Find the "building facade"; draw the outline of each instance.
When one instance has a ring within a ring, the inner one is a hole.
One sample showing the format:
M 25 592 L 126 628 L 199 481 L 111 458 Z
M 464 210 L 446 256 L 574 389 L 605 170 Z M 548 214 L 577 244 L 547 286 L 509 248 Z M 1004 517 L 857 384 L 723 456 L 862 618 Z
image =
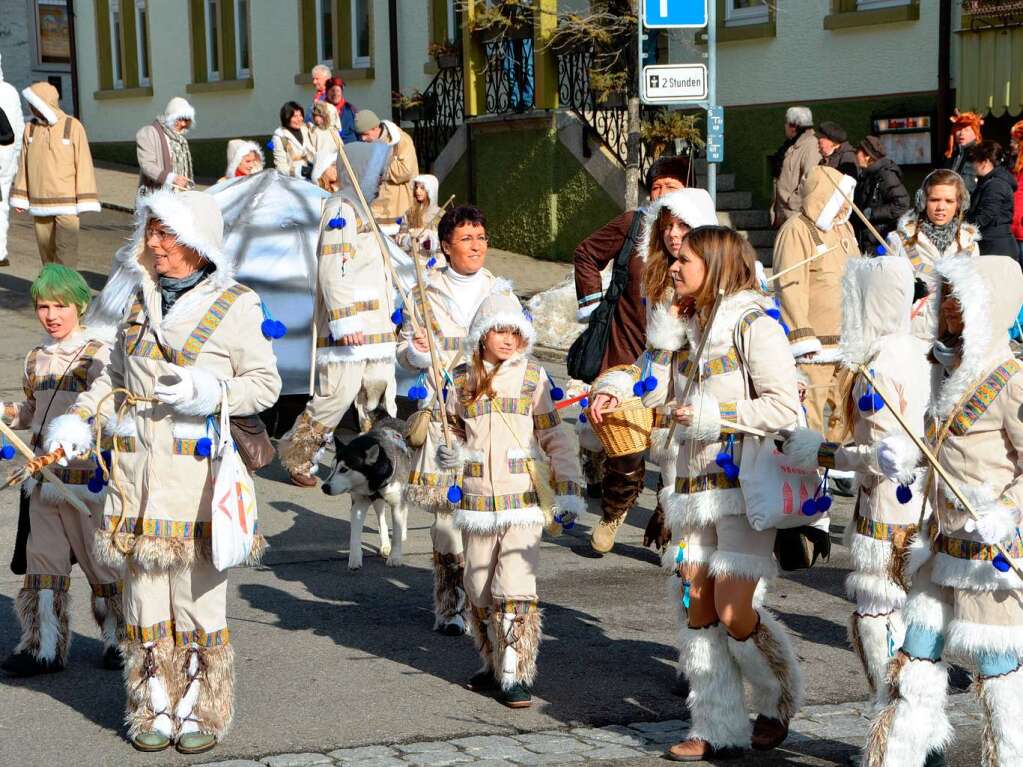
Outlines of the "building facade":
M 0 0 L 0 52 L 5 80 L 20 90 L 36 81 L 49 81 L 61 95 L 61 107 L 69 113 L 73 112 L 71 77 L 72 65 L 71 24 L 67 0 Z

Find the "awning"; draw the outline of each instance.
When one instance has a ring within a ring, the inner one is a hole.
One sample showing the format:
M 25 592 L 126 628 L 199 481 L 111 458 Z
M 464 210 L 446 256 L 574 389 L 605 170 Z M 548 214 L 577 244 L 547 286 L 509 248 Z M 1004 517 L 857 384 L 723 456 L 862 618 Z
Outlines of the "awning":
M 981 114 L 990 113 L 997 117 L 1007 113 L 1014 115 L 1023 111 L 1023 26 L 972 30 L 966 29 L 959 33 L 960 51 L 958 72 L 955 80 L 957 108 L 961 111 L 973 111 Z

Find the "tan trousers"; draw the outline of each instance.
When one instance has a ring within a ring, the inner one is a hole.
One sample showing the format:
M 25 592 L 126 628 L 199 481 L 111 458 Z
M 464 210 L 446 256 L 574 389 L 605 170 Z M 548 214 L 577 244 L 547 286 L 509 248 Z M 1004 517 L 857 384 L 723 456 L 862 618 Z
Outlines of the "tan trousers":
M 79 217 L 75 215 L 59 215 L 57 216 L 39 216 L 34 219 L 35 232 L 41 261 L 44 265 L 48 263 L 59 263 L 72 268 L 77 268 L 78 262 L 78 239 L 80 224 Z
M 98 595 L 103 586 L 112 586 L 120 582 L 120 573 L 115 569 L 97 561 L 93 551 L 93 540 L 96 531 L 102 523 L 102 503 L 88 503 L 93 515 L 87 516 L 65 502 L 52 502 L 41 497 L 41 489 L 37 486 L 33 492 L 30 508 L 31 529 L 26 546 L 27 569 L 26 584 L 29 577 L 38 576 L 67 577 L 71 572 L 71 557 L 73 553 L 83 573 Z
M 536 581 L 542 525 L 515 525 L 488 534 L 472 533 L 467 532 L 463 534 L 465 562 L 465 587 L 469 600 L 474 607 L 488 608 L 496 603 L 519 602 L 537 602 Z
M 210 561 L 197 557 L 191 567 L 173 571 L 139 572 L 129 565 L 124 584 L 124 607 L 128 641 L 149 642 L 164 638 L 173 638 L 177 646 L 186 646 L 193 643 L 208 647 L 226 644 L 229 638 L 226 620 L 227 573 L 216 570 Z
M 433 551 L 438 554 L 445 555 L 461 555 L 463 551 L 463 539 L 461 531 L 453 527 L 453 512 L 437 511 L 434 515 L 434 519 L 430 529 Z
M 836 364 L 825 364 L 819 365 L 805 364 L 799 366 L 810 380 L 810 387 L 806 393 L 805 404 L 808 426 L 811 429 L 827 435 L 828 429 L 828 423 L 825 419 L 825 409 L 830 399 L 832 408 L 837 407 L 837 382 L 835 378 Z

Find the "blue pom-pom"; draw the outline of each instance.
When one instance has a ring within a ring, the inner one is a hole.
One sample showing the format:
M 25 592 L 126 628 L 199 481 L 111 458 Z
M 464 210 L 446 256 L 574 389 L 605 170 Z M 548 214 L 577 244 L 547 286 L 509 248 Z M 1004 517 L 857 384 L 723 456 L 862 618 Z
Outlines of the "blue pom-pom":
M 89 480 L 87 484 L 88 490 L 92 493 L 97 494 L 101 492 L 104 486 L 104 482 L 100 479 L 94 477 Z
M 12 460 L 15 455 L 15 448 L 11 445 L 5 445 L 0 449 L 0 459 L 7 460 Z
M 392 313 L 390 318 L 393 325 L 402 325 L 404 321 L 404 316 L 402 308 L 398 306 Z
M 815 505 L 817 513 L 823 513 L 828 511 L 832 504 L 832 497 L 828 495 L 823 495 L 816 499 Z
M 565 395 L 564 390 L 560 387 L 554 386 L 551 390 L 550 394 L 552 400 L 556 402 L 564 399 Z
M 575 523 L 574 519 L 570 519 L 567 523 L 562 523 L 562 529 L 565 531 L 571 530 L 575 527 Z
M 874 396 L 869 392 L 862 395 L 858 398 L 858 409 L 862 412 L 869 412 L 874 409 Z
M 878 244 L 875 249 L 875 254 L 878 256 L 882 256 L 886 255 L 887 251 L 886 247 L 884 245 Z
M 453 485 L 448 488 L 447 495 L 447 500 L 451 503 L 459 503 L 463 496 L 461 488 L 457 485 Z
M 346 225 L 346 220 L 341 216 L 339 215 L 332 218 L 328 221 L 328 229 L 332 230 L 343 229 Z
M 580 407 L 585 408 L 589 407 L 589 402 L 588 398 L 583 398 L 580 402 Z
M 913 496 L 911 488 L 906 485 L 899 485 L 896 490 L 896 498 L 900 504 L 906 504 L 910 502 Z
M 275 320 L 275 338 L 282 338 L 287 334 L 288 330 L 287 326 L 282 322 L 278 320 Z
M 817 512 L 817 506 L 816 499 L 812 498 L 809 498 L 801 504 L 801 513 L 806 516 L 814 516 Z
M 766 315 L 773 319 L 777 321 L 781 321 L 781 313 L 779 309 L 771 307 L 773 308 L 768 309 L 765 311 Z
M 426 264 L 426 268 L 429 269 L 433 268 L 437 263 L 437 261 L 435 257 L 431 256 L 427 262 Z
M 581 423 L 587 423 L 588 419 L 585 413 L 581 413 L 578 417 L 578 421 Z
M 103 471 L 101 468 L 97 467 L 94 471 L 93 477 L 97 479 L 103 480 Z
M 261 331 L 265 338 L 269 340 L 274 339 L 274 321 L 270 319 L 264 319 L 261 324 Z
M 992 565 L 1000 572 L 1004 573 L 1009 571 L 1011 567 L 1010 563 L 1000 551 L 992 561 Z
M 716 454 L 715 462 L 719 467 L 723 468 L 734 461 L 732 457 L 728 452 L 720 452 Z
M 633 394 L 637 397 L 642 397 L 646 390 L 643 381 L 638 381 L 633 384 L 632 390 Z
M 648 376 L 643 382 L 645 392 L 653 392 L 657 387 L 658 383 L 658 379 L 654 376 Z
M 740 471 L 739 467 L 733 462 L 726 464 L 723 468 L 723 472 L 728 480 L 733 482 L 738 479 Z
M 208 437 L 204 437 L 197 440 L 195 445 L 194 454 L 199 457 L 209 457 L 212 451 L 212 440 Z
M 274 141 L 273 137 L 271 137 L 266 144 L 266 148 L 271 151 L 274 151 Z
M 785 335 L 787 336 L 790 334 L 790 330 L 788 325 L 782 320 L 778 320 Z
M 878 393 L 874 392 L 872 396 L 872 406 L 874 411 L 878 411 L 884 408 L 884 400 L 882 396 Z

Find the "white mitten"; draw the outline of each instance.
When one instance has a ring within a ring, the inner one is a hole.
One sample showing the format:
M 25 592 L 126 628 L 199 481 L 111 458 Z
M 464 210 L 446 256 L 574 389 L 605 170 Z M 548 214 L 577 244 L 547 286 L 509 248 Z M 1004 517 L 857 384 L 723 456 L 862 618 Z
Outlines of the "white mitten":
M 1008 507 L 998 502 L 993 502 L 977 509 L 978 517 L 976 521 L 970 519 L 965 523 L 964 528 L 967 532 L 976 533 L 985 544 L 992 545 L 1004 542 L 1015 534 L 1019 521 L 1018 511 L 1014 508 Z
M 915 471 L 922 457 L 920 452 L 914 443 L 902 434 L 892 434 L 883 438 L 878 444 L 875 449 L 876 462 L 879 470 L 885 477 L 902 485 L 912 485 L 915 479 Z
M 69 460 L 86 454 L 93 449 L 93 431 L 88 424 L 75 414 L 66 414 L 57 417 L 50 421 L 45 430 L 43 443 L 44 449 L 47 453 L 54 452 L 58 447 L 63 449 L 65 457 L 58 462 L 60 466 L 67 466 Z
M 459 445 L 456 443 L 449 447 L 443 444 L 438 446 L 436 455 L 439 467 L 446 471 L 454 471 L 460 469 L 464 463 Z
M 714 442 L 720 438 L 722 426 L 719 401 L 712 395 L 708 393 L 697 393 L 692 396 L 689 403 L 692 408 L 692 417 L 689 425 L 679 424 L 676 430 L 677 438 L 682 441 L 691 440 L 703 442 Z
M 197 416 L 206 416 L 216 412 L 221 401 L 221 391 L 219 379 L 203 369 L 196 367 L 187 368 L 169 364 L 170 372 L 160 376 L 154 390 L 155 397 L 161 402 L 168 405 L 181 414 Z
M 797 428 L 786 433 L 786 438 L 782 447 L 782 452 L 789 460 L 792 467 L 809 470 L 818 467 L 818 451 L 825 440 L 821 434 L 813 430 L 804 428 Z

